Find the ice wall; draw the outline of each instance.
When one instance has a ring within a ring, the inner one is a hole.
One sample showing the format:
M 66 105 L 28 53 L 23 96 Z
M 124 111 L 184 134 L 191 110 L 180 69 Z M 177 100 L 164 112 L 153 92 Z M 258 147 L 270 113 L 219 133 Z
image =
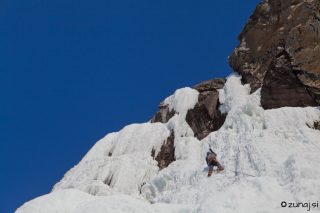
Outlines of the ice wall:
M 260 105 L 260 89 L 250 95 L 250 87 L 241 84 L 241 76 L 235 73 L 228 77 L 225 87 L 219 91 L 221 104 L 220 110 L 228 114 L 224 125 L 217 131 L 200 141 L 193 137 L 193 132 L 184 120 L 187 110 L 193 107 L 197 100 L 197 91 L 187 88 L 178 90 L 163 102 L 178 113 L 165 124 L 158 123 L 152 124 L 148 123 L 129 125 L 119 132 L 109 134 L 98 142 L 93 147 L 77 166 L 70 170 L 60 182 L 56 184 L 52 193 L 28 202 L 15 212 L 17 213 L 44 212 L 48 213 L 117 212 L 170 212 L 174 213 L 255 212 L 307 212 L 306 208 L 289 209 L 281 207 L 281 202 L 319 202 L 320 182 L 320 169 L 318 165 L 320 161 L 320 131 L 312 129 L 313 122 L 320 119 L 320 107 L 292 108 L 287 107 L 271 110 L 264 110 Z M 175 134 L 175 151 L 176 161 L 172 163 L 166 168 L 158 172 L 157 162 L 151 157 L 151 150 L 158 152 L 172 130 Z M 214 172 L 211 178 L 207 178 L 208 168 L 205 162 L 205 156 L 210 146 L 218 155 L 218 159 L 225 169 L 222 173 Z M 320 208 L 313 208 L 313 212 L 319 212 Z
M 308 127 L 320 118 L 320 109 L 315 107 L 299 108 L 283 108 L 272 110 L 264 110 L 260 105 L 260 90 L 250 95 L 250 88 L 246 85 L 241 85 L 241 76 L 235 73 L 228 77 L 225 87 L 220 91 L 220 100 L 223 104 L 219 109 L 228 113 L 227 119 L 219 131 L 212 133 L 200 142 L 196 140 L 190 140 L 185 145 L 184 150 L 188 150 L 184 158 L 173 163 L 163 170 L 142 188 L 143 195 L 153 203 L 188 204 L 199 205 L 197 212 L 253 212 L 252 209 L 260 210 L 264 212 L 274 212 L 282 208 L 280 204 L 284 200 L 295 202 L 302 202 L 317 201 L 320 190 L 320 170 L 316 163 L 319 159 L 320 150 L 314 146 L 320 147 L 320 132 Z M 219 162 L 227 169 L 221 173 L 214 173 L 211 178 L 207 177 L 208 169 L 205 162 L 205 154 L 210 146 L 218 155 Z
M 64 189 L 76 188 L 93 195 L 102 196 L 111 195 L 117 193 L 139 196 L 141 186 L 150 181 L 158 172 L 157 162 L 151 156 L 152 151 L 155 150 L 155 157 L 159 152 L 161 148 L 173 130 L 175 134 L 176 157 L 181 158 L 181 153 L 183 150 L 184 142 L 181 138 L 189 136 L 193 138 L 193 132 L 186 122 L 185 117 L 188 109 L 192 109 L 196 103 L 198 98 L 198 91 L 190 88 L 183 88 L 177 90 L 173 95 L 165 99 L 164 103 L 177 112 L 173 118 L 166 124 L 158 123 L 152 123 L 134 124 L 127 126 L 118 132 L 109 134 L 95 144 L 93 147 L 80 162 L 80 163 L 66 173 L 63 179 L 55 185 L 53 191 Z

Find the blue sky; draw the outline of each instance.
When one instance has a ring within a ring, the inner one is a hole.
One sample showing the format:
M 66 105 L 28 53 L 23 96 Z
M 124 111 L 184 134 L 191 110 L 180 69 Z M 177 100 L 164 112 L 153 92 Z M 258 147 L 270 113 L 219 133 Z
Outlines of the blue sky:
M 64 0 L 31 1 L 1 0 L 0 5 L 0 134 L 0 170 L 1 174 L 0 189 L 0 213 L 12 213 L 25 202 L 50 192 L 54 184 L 58 182 L 68 170 L 78 163 L 94 143 L 109 133 L 121 130 L 127 124 L 148 122 L 157 111 L 159 103 L 182 87 L 191 87 L 203 81 L 218 77 L 227 77 L 232 71 L 228 64 L 228 57 L 239 43 L 237 38 L 259 1 L 255 0 L 232 1 L 228 0 L 213 0 L 193 1 L 183 0 L 139 1 L 125 0 L 104 1 Z

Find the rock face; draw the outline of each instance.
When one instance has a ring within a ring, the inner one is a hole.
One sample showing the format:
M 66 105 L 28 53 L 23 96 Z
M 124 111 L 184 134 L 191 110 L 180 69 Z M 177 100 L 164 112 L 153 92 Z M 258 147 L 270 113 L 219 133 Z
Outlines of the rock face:
M 320 122 L 318 121 L 319 122 L 314 122 L 314 128 L 320 131 Z
M 219 93 L 216 89 L 222 89 L 226 81 L 226 80 L 221 78 L 217 78 L 209 81 L 206 81 L 194 86 L 194 89 L 198 90 L 200 93 L 198 97 L 198 102 L 193 109 L 189 110 L 186 116 L 186 120 L 189 125 L 193 131 L 196 137 L 200 140 L 204 138 L 209 134 L 214 131 L 218 130 L 223 124 L 227 115 L 225 114 L 222 115 L 219 109 L 218 109 L 220 105 L 219 100 Z
M 151 120 L 151 123 L 159 122 L 163 123 L 167 123 L 170 119 L 171 118 L 175 115 L 175 113 L 174 109 L 170 111 L 168 105 L 164 106 L 163 107 L 163 103 L 164 102 L 160 103 L 159 108 L 160 109 L 156 114 Z
M 174 139 L 174 132 L 171 132 L 171 134 L 167 139 L 167 143 L 162 146 L 160 151 L 156 157 L 155 158 L 155 153 L 153 150 L 152 155 L 158 163 L 158 166 L 160 170 L 167 167 L 168 165 L 174 161 L 175 161 L 174 152 L 175 154 Z M 156 114 L 151 120 L 150 122 L 153 123 L 159 122 L 163 123 L 167 123 L 175 114 L 175 110 L 169 110 L 169 106 L 167 105 L 163 106 L 163 102 L 159 104 L 159 109 L 160 109 Z
M 220 78 L 216 78 L 208 81 L 205 81 L 199 84 L 194 86 L 194 90 L 195 89 L 201 93 L 201 92 L 210 91 L 217 91 L 217 89 L 222 89 L 224 86 L 226 82 L 226 79 Z
M 167 143 L 162 146 L 161 149 L 161 150 L 155 159 L 158 163 L 159 170 L 161 170 L 165 168 L 174 161 L 175 161 L 175 157 L 174 152 L 175 152 L 174 143 L 174 132 L 171 132 L 171 135 L 168 137 L 167 142 Z M 155 152 L 153 150 L 152 155 L 153 158 L 155 156 Z
M 229 58 L 229 64 L 234 70 L 242 75 L 243 83 L 250 83 L 253 92 L 265 84 L 266 77 L 267 73 L 270 74 L 269 70 L 272 65 L 278 57 L 285 52 L 288 58 L 289 65 L 285 64 L 287 72 L 291 71 L 302 84 L 307 88 L 310 93 L 319 104 L 320 96 L 320 48 L 319 44 L 320 40 L 320 4 L 318 0 L 264 0 L 259 4 L 243 30 L 239 36 L 240 44 L 234 51 Z M 260 97 L 263 99 L 269 99 L 273 97 L 270 92 L 268 97 L 263 96 L 269 93 L 265 93 Z M 283 104 L 276 107 L 287 106 L 285 101 Z M 293 89 L 286 92 L 291 92 L 290 96 L 293 96 Z M 280 69 L 272 69 L 273 73 Z M 301 89 L 296 93 L 299 97 Z
M 276 59 L 272 61 L 268 70 L 264 77 L 263 84 L 261 91 L 261 104 L 264 109 L 269 109 L 278 108 L 284 106 L 295 107 L 316 106 L 317 104 L 309 92 L 292 71 L 288 56 L 285 51 L 282 54 L 278 55 Z

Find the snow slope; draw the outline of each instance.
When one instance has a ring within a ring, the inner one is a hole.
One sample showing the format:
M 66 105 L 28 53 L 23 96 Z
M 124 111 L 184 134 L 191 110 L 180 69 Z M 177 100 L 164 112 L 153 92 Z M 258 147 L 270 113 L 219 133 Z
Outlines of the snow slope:
M 222 103 L 220 110 L 228 115 L 222 128 L 200 141 L 193 137 L 193 132 L 186 122 L 185 117 L 188 109 L 192 109 L 197 101 L 198 91 L 188 88 L 179 89 L 163 102 L 178 113 L 165 124 L 157 123 L 131 124 L 119 132 L 110 134 L 96 143 L 79 164 L 66 173 L 63 179 L 55 185 L 51 193 L 28 202 L 18 209 L 16 213 L 44 212 L 48 213 L 111 212 L 197 212 L 306 212 L 308 208 L 300 206 L 295 208 L 281 207 L 281 202 L 311 202 L 311 211 L 320 212 L 318 201 L 320 200 L 320 169 L 317 164 L 320 160 L 320 132 L 308 127 L 320 118 L 320 107 L 297 108 L 283 108 L 271 110 L 263 110 L 260 105 L 260 90 L 250 95 L 250 86 L 241 84 L 241 76 L 235 73 L 228 77 L 225 87 L 219 91 L 219 98 Z M 158 173 L 157 163 L 151 156 L 151 151 L 159 152 L 161 146 L 172 131 L 175 133 L 175 155 L 177 160 Z M 220 162 L 226 170 L 220 173 L 214 172 L 211 178 L 207 177 L 208 169 L 204 159 L 210 146 L 217 154 Z

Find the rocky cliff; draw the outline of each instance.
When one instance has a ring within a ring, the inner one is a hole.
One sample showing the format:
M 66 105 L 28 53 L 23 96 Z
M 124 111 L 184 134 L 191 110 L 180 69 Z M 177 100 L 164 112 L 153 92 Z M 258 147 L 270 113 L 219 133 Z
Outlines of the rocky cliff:
M 204 138 L 212 132 L 218 130 L 223 124 L 226 118 L 226 114 L 222 114 L 219 108 L 220 104 L 219 99 L 219 94 L 218 89 L 223 89 L 226 80 L 221 78 L 217 78 L 209 81 L 205 81 L 193 87 L 200 93 L 198 97 L 198 101 L 194 108 L 188 111 L 186 116 L 186 120 L 189 125 L 193 131 L 196 137 L 200 140 Z
M 264 0 L 258 5 L 238 38 L 240 43 L 229 58 L 229 64 L 234 70 L 242 75 L 242 82 L 251 84 L 251 93 L 262 87 L 261 100 L 262 106 L 266 109 L 288 106 L 296 107 L 315 106 L 319 104 L 320 96 L 320 52 L 319 41 L 320 15 L 319 11 L 320 7 L 319 1 L 315 0 Z

